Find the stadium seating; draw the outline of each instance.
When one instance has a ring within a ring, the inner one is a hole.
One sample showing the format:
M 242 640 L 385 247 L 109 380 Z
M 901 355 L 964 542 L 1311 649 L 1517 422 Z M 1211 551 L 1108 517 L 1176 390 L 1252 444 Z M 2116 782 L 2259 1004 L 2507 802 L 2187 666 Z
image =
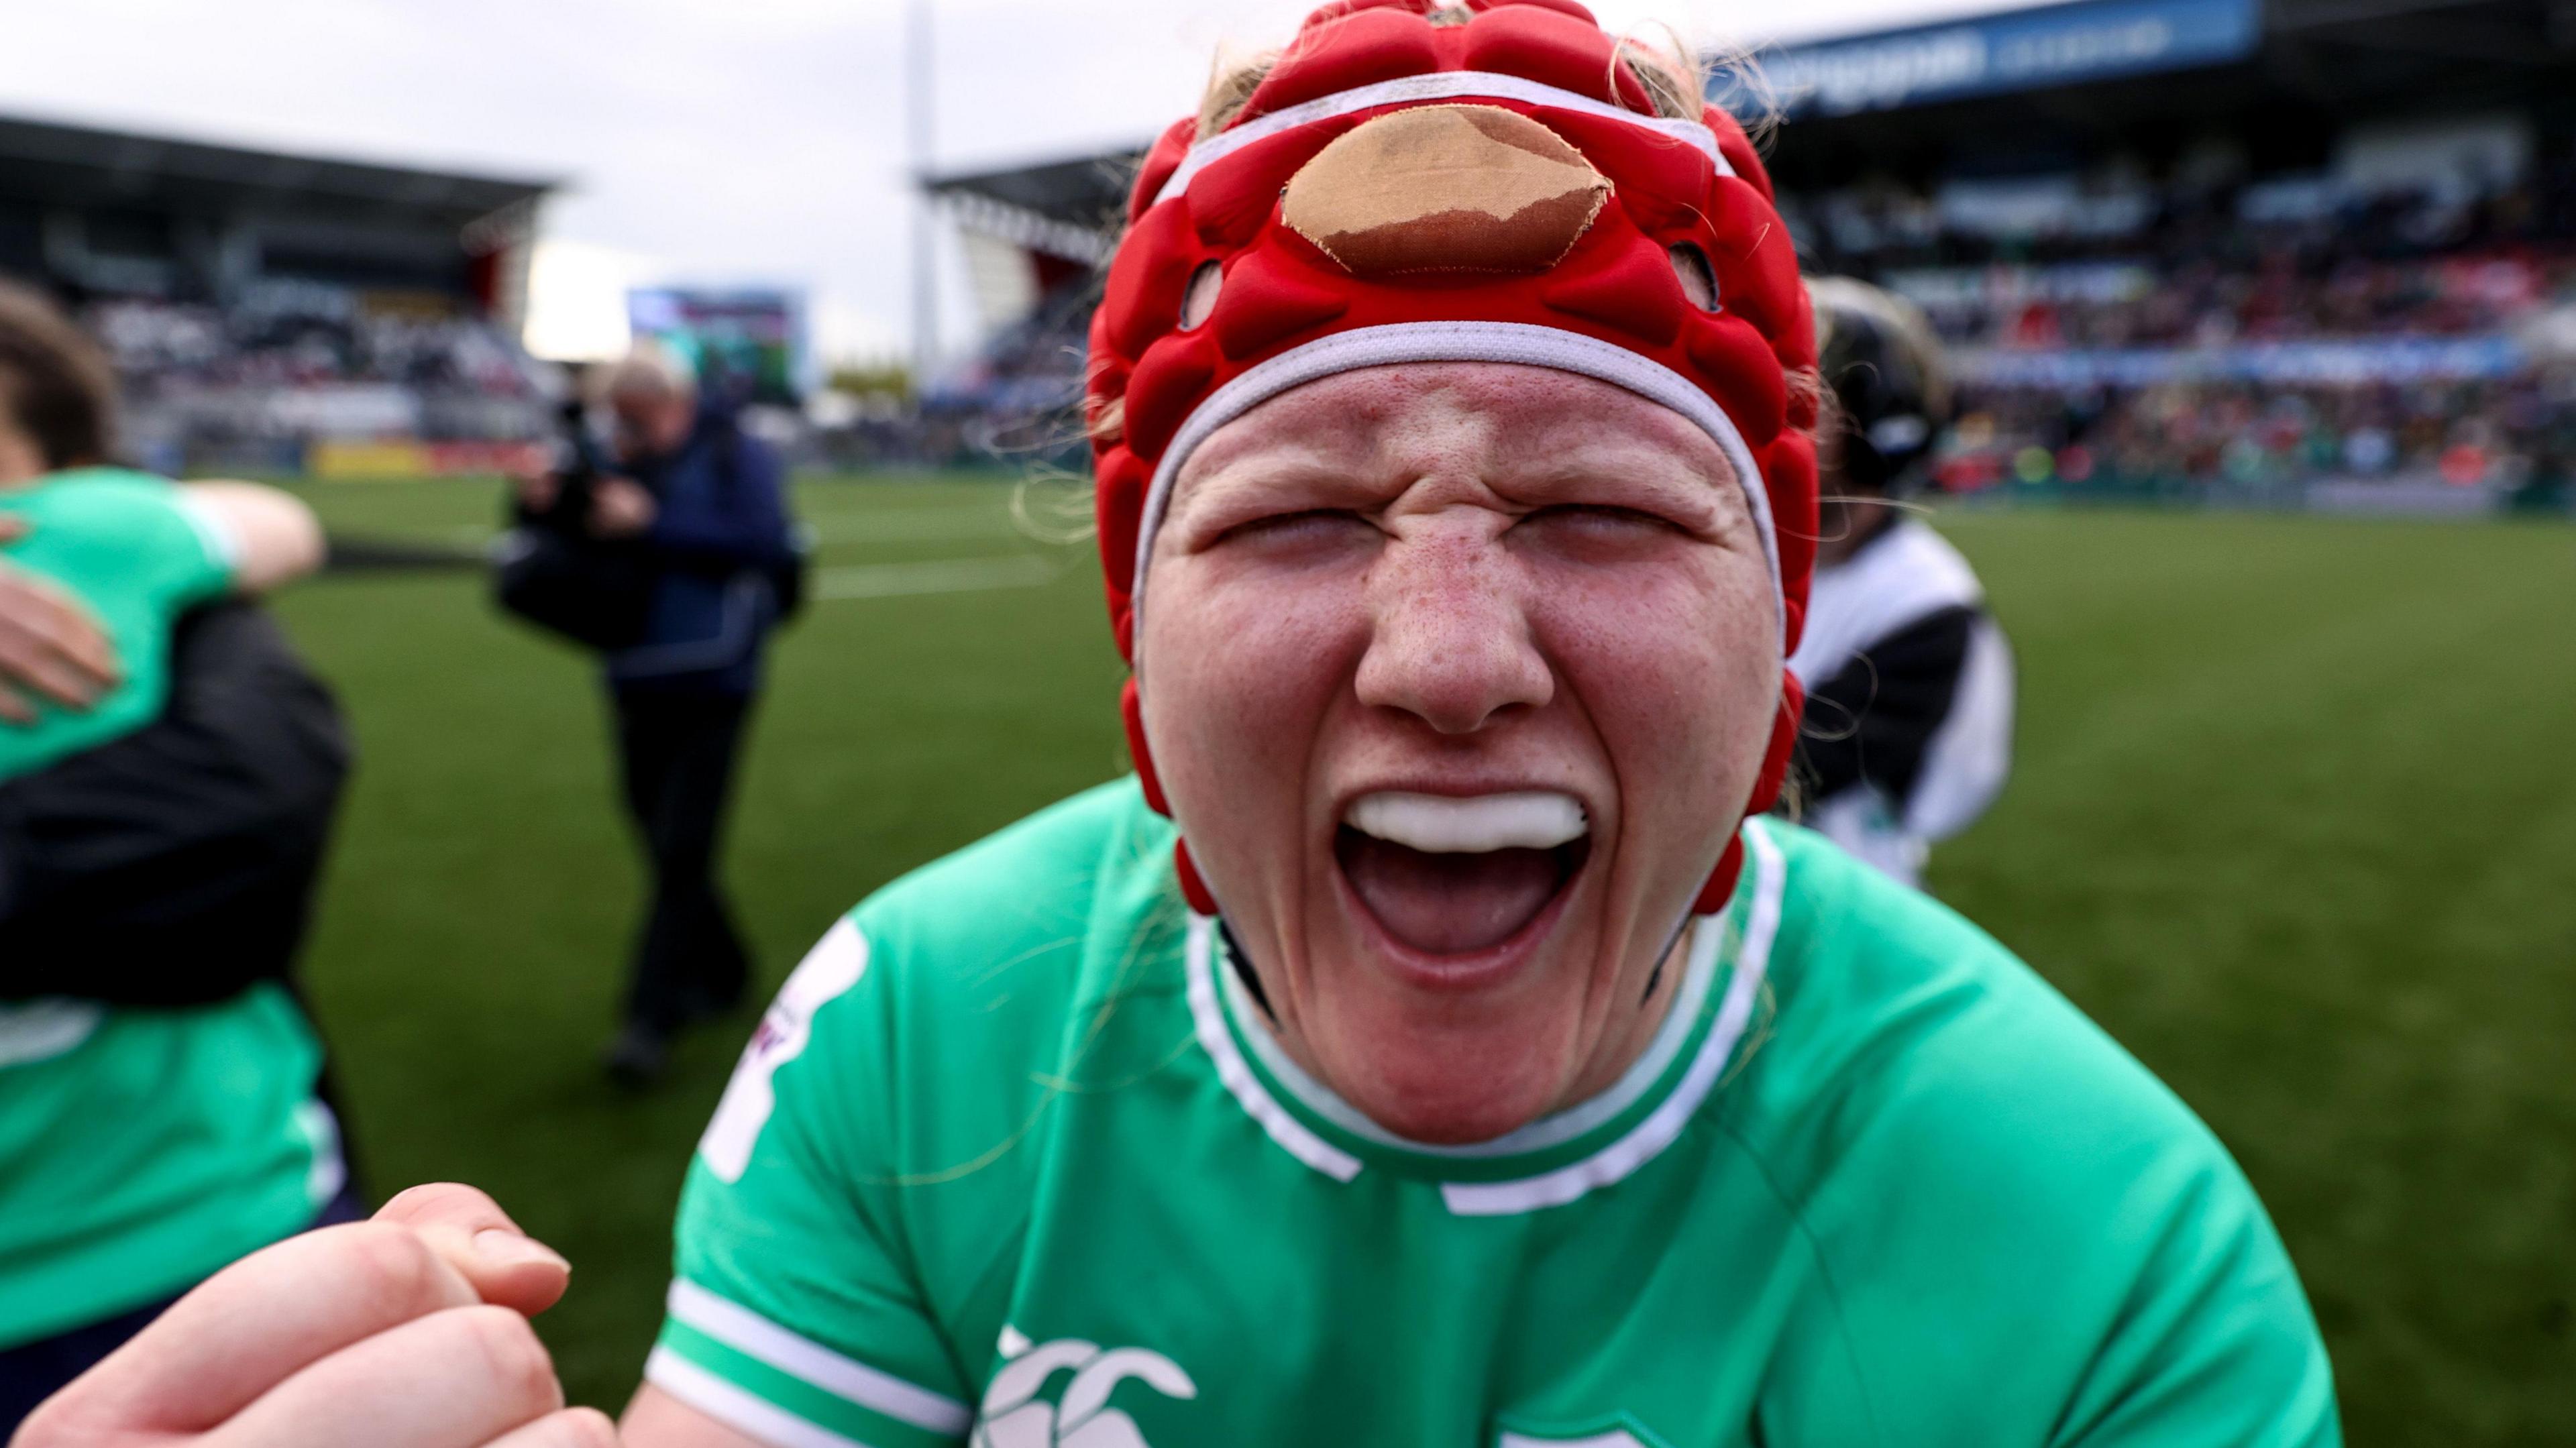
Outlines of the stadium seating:
M 2266 497 L 2320 478 L 2513 492 L 2563 488 L 2576 463 L 2576 374 L 2549 339 L 2548 318 L 2576 300 L 2576 174 L 2563 167 L 2493 195 L 2356 194 L 2319 177 L 2279 177 L 2221 188 L 1951 188 L 1941 196 L 1852 191 L 1794 201 L 1791 222 L 1816 268 L 1871 277 L 1917 301 L 1954 351 L 1963 383 L 1962 421 L 1945 449 L 1944 484 L 1966 492 L 2005 482 L 2080 490 L 2205 490 Z
M 321 440 L 398 438 L 433 443 L 518 442 L 545 436 L 549 425 L 539 367 L 492 323 L 459 310 L 381 305 L 353 291 L 317 285 L 268 286 L 233 308 L 144 297 L 97 297 L 79 309 L 80 320 L 103 344 L 123 383 L 128 440 L 145 461 L 167 472 L 221 464 L 290 470 L 311 465 L 310 445 Z
M 2576 165 L 2558 165 L 2499 191 L 2361 193 L 2318 175 L 2273 175 L 2196 187 L 2131 178 L 2116 184 L 1952 182 L 1933 195 L 1882 186 L 1785 197 L 1783 208 L 1812 270 L 1873 278 L 1920 303 L 1952 350 L 1964 385 L 1961 423 L 1944 445 L 1943 484 L 1963 492 L 1998 485 L 2296 503 L 2309 482 L 2469 490 L 2483 495 L 2565 491 L 2576 470 L 2576 367 L 2563 318 L 2576 318 Z M 1083 330 L 1096 287 L 1083 276 L 1057 285 L 927 393 L 922 444 L 944 460 L 1028 450 L 1027 440 L 1057 439 L 1080 391 Z
M 314 466 L 317 442 L 349 447 L 397 444 L 405 457 L 446 456 L 481 466 L 503 447 L 546 435 L 545 377 L 510 338 L 521 306 L 538 204 L 554 183 L 297 155 L 23 118 L 0 117 L 0 279 L 43 289 L 73 308 L 108 350 L 123 384 L 125 446 L 152 468 L 294 472 Z
M 420 316 L 368 311 L 348 293 L 313 288 L 288 305 L 270 304 L 226 312 L 211 306 L 129 298 L 96 302 L 84 310 L 83 321 L 105 346 L 129 388 L 141 393 L 192 385 L 305 385 L 370 382 L 503 396 L 530 396 L 537 390 L 526 359 L 488 323 L 462 316 Z

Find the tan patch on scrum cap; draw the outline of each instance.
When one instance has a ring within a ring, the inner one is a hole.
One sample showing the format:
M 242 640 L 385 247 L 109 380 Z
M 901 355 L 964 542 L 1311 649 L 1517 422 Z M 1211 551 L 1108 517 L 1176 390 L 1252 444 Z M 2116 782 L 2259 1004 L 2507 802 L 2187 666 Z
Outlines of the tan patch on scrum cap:
M 1284 218 L 1293 229 L 1359 277 L 1439 271 L 1524 273 L 1544 271 L 1563 259 L 1593 223 L 1611 192 L 1610 182 L 1562 137 L 1534 119 L 1492 105 L 1438 105 L 1404 109 L 1370 120 L 1334 140 L 1297 171 L 1285 190 Z

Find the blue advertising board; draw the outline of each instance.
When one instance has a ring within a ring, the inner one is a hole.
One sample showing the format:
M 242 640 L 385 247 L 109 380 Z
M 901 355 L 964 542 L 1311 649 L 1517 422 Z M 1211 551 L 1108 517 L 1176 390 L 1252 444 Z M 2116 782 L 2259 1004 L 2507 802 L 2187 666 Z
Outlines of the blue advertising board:
M 1767 50 L 1755 57 L 1764 82 L 1785 116 L 1852 114 L 2121 76 L 2227 63 L 2252 55 L 2260 39 L 2259 0 L 2080 0 L 2015 12 Z M 1743 77 L 1722 68 L 1711 83 L 1711 98 L 1724 105 L 1736 99 Z
M 2180 383 L 2219 382 L 2326 387 L 2409 382 L 2495 380 L 2513 377 L 2530 367 L 2530 353 L 2512 337 L 2498 334 L 2445 338 L 2398 337 L 2245 344 L 2211 348 L 1959 349 L 1951 359 L 1960 379 L 1983 386 L 2068 392 L 2102 386 L 2138 388 Z

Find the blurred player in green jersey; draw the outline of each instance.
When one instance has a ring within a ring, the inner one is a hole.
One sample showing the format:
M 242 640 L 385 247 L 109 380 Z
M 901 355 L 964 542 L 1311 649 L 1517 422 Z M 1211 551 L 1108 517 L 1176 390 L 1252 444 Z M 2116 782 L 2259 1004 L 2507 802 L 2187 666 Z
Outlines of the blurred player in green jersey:
M 236 941 L 187 940 L 188 963 L 135 961 L 122 934 L 64 943 L 19 927 L 25 880 L 47 863 L 15 857 L 33 845 L 18 828 L 0 827 L 0 1424 L 8 1424 L 134 1331 L 161 1305 L 235 1258 L 313 1223 L 344 1182 L 336 1131 L 315 1093 L 321 1050 L 299 1008 L 275 980 L 215 998 L 195 983 L 178 994 L 207 1003 L 178 1011 L 119 1008 L 114 983 L 142 972 L 221 977 Z M 0 684 L 0 825 L 13 827 L 26 802 L 16 786 L 152 726 L 171 698 L 173 636 L 184 613 L 231 595 L 261 592 L 309 572 L 321 561 L 320 529 L 302 503 L 276 490 L 240 482 L 182 486 L 108 465 L 112 385 L 102 358 L 49 303 L 24 292 L 0 289 L 0 606 L 19 645 L 46 636 L 30 619 L 86 618 L 98 632 L 85 646 L 13 649 Z M 156 785 L 149 768 L 118 773 L 111 792 L 120 811 Z M 93 820 L 55 820 L 95 845 Z M 149 912 L 155 901 L 114 902 Z M 80 954 L 76 971 L 55 956 Z

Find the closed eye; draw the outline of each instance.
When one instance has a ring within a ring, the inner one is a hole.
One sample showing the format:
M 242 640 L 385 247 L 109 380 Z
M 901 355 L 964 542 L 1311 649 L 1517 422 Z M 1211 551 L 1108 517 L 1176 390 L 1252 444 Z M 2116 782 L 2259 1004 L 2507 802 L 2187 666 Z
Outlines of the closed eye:
M 1540 508 L 1519 521 L 1514 527 L 1567 530 L 1608 541 L 1620 535 L 1647 532 L 1685 535 L 1690 531 L 1674 521 L 1652 513 L 1616 505 L 1568 504 Z
M 1352 511 L 1337 509 L 1315 509 L 1267 516 L 1232 526 L 1219 535 L 1218 543 L 1246 543 L 1267 549 L 1294 549 L 1343 541 L 1363 530 L 1373 533 L 1375 528 Z

